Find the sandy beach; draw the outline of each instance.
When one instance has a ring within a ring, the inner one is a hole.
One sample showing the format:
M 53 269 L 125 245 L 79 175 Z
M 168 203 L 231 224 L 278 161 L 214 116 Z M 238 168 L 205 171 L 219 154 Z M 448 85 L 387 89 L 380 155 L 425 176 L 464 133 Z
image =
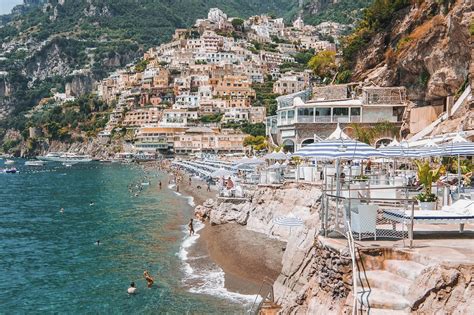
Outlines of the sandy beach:
M 207 225 L 199 232 L 200 237 L 190 250 L 189 254 L 197 257 L 206 254 L 225 272 L 225 288 L 230 291 L 248 295 L 257 294 L 264 278 L 275 280 L 278 276 L 282 267 L 281 263 L 283 254 L 284 243 L 267 237 L 263 234 L 248 230 L 239 224 L 227 224 L 216 226 Z M 202 204 L 208 199 L 216 199 L 217 192 L 214 186 L 211 191 L 207 191 L 207 184 L 202 180 L 192 177 L 189 185 L 189 174 L 182 171 L 176 172 L 172 177 L 181 177 L 179 184 L 179 193 L 185 196 L 192 196 L 196 206 Z M 176 190 L 176 186 L 170 189 Z

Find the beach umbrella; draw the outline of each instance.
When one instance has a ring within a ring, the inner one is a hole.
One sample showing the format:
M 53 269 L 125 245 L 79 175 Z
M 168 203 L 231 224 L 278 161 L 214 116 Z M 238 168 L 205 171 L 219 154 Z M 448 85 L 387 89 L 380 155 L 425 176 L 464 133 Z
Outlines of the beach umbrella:
M 458 192 L 460 192 L 461 178 L 460 156 L 469 156 L 474 155 L 474 143 L 469 141 L 463 137 L 458 133 L 450 142 L 444 145 L 431 150 L 426 151 L 424 155 L 426 157 L 432 157 L 453 156 L 457 156 L 458 166 L 457 174 L 458 176 Z
M 276 169 L 280 169 L 282 166 L 283 165 L 277 162 L 276 163 L 268 167 L 267 169 L 272 170 Z
M 235 164 L 249 164 L 247 165 L 254 164 L 261 164 L 265 163 L 264 161 L 254 156 L 251 158 L 247 157 L 240 159 L 236 161 L 235 160 Z
M 279 160 L 283 161 L 288 159 L 288 158 L 287 154 L 284 153 L 280 151 L 281 152 L 273 152 L 266 154 L 263 158 L 263 159 L 268 160 Z
M 304 223 L 302 219 L 296 216 L 292 213 L 287 214 L 289 215 L 284 216 L 280 216 L 273 219 L 273 223 L 274 223 L 278 225 L 289 227 L 298 227 L 303 225 Z
M 233 174 L 233 172 L 226 170 L 222 168 L 220 168 L 211 173 L 210 176 L 214 178 L 227 177 L 232 176 Z
M 384 156 L 379 151 L 365 143 L 355 140 L 333 139 L 317 142 L 307 145 L 296 152 L 291 156 L 297 156 L 305 158 L 318 159 L 334 159 L 338 158 L 347 159 L 366 159 L 371 157 Z
M 383 148 L 379 148 L 378 150 L 382 155 L 383 157 L 390 158 L 398 158 L 396 157 L 405 158 L 416 158 L 422 156 L 425 151 L 425 150 L 398 145 L 399 146 L 388 146 Z

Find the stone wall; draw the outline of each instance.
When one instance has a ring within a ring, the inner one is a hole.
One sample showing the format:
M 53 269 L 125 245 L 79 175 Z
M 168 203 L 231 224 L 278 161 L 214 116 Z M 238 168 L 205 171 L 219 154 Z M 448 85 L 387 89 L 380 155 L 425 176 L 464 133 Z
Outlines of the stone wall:
M 346 305 L 351 291 L 352 280 L 351 261 L 346 249 L 332 243 L 326 239 L 317 237 L 314 230 L 310 230 L 299 235 L 299 241 L 289 243 L 283 259 L 283 266 L 281 274 L 276 281 L 274 285 L 275 296 L 278 304 L 282 305 L 281 314 L 338 314 L 343 313 L 351 307 Z

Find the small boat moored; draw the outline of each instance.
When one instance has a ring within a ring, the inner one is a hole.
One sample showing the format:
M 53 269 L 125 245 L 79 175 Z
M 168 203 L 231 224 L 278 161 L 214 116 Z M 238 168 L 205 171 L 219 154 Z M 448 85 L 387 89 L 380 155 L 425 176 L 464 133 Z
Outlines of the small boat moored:
M 23 164 L 26 166 L 36 166 L 40 167 L 45 165 L 45 161 L 37 160 L 30 160 L 32 161 L 27 161 Z

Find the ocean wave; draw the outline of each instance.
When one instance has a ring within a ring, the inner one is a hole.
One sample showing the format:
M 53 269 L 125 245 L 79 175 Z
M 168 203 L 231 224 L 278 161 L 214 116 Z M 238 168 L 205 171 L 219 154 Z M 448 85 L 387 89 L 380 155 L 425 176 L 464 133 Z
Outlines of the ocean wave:
M 195 207 L 194 197 L 190 196 L 186 197 L 187 200 L 188 198 L 188 203 L 191 207 Z
M 229 291 L 225 286 L 225 272 L 218 266 L 210 261 L 208 264 L 201 264 L 197 261 L 195 265 L 191 266 L 190 262 L 207 258 L 208 256 L 189 257 L 189 248 L 194 245 L 200 236 L 197 232 L 198 232 L 204 228 L 204 224 L 196 220 L 194 225 L 195 233 L 193 236 L 188 236 L 188 227 L 183 225 L 183 231 L 186 235 L 179 251 L 178 256 L 183 261 L 183 270 L 185 274 L 183 281 L 184 285 L 189 286 L 189 292 L 199 294 L 205 294 L 219 297 L 239 303 L 251 304 L 255 301 L 256 295 L 247 295 Z M 261 300 L 260 296 L 257 297 L 257 302 Z

